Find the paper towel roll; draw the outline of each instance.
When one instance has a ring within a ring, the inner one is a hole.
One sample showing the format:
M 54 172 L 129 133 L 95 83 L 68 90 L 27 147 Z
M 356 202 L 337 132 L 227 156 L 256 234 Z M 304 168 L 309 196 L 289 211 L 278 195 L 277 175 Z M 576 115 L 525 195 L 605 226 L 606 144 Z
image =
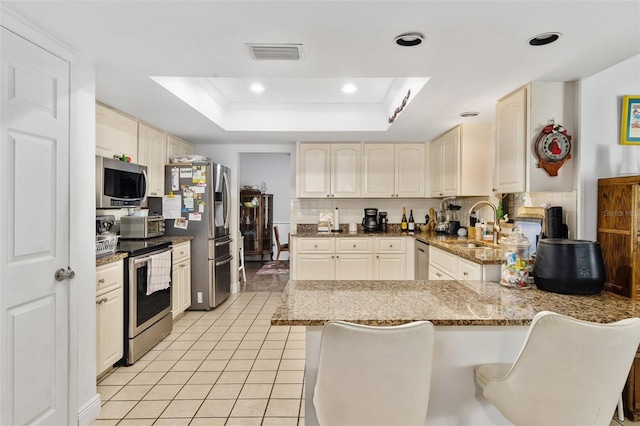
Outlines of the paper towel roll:
M 339 214 L 339 210 L 337 206 L 334 213 L 333 228 L 333 230 L 337 231 L 340 229 Z

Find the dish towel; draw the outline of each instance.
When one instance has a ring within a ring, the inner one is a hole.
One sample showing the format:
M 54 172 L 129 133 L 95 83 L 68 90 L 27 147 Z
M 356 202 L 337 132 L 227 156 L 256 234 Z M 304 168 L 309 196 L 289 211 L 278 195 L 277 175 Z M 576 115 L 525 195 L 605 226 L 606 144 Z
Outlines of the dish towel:
M 159 254 L 150 256 L 148 263 L 147 290 L 146 295 L 149 295 L 157 291 L 169 288 L 171 280 L 171 264 L 172 262 L 171 251 L 167 251 Z

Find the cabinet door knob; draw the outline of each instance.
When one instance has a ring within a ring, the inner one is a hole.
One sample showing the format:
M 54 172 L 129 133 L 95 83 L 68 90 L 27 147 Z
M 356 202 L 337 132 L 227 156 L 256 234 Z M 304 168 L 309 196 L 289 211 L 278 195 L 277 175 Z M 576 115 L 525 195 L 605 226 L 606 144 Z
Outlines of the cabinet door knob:
M 439 273 L 436 273 L 437 278 L 438 277 L 442 277 L 443 276 Z
M 468 273 L 467 272 L 463 272 L 463 276 L 466 276 L 464 277 L 468 276 Z
M 356 245 L 354 243 L 353 248 L 356 248 Z
M 314 249 L 315 248 L 319 247 L 316 245 L 318 244 L 314 245 Z
M 330 194 L 327 194 L 326 197 L 330 197 Z

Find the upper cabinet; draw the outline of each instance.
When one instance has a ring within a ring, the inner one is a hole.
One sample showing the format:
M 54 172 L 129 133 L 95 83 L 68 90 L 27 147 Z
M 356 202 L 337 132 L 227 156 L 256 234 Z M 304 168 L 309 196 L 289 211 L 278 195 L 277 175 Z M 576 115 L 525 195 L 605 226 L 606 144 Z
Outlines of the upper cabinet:
M 163 132 L 139 122 L 138 133 L 138 163 L 147 167 L 147 172 L 149 184 L 148 196 L 162 196 L 164 193 L 164 166 L 166 163 L 166 155 L 167 135 Z
M 139 121 L 101 104 L 96 102 L 96 155 L 111 158 L 115 155 L 125 155 L 131 158 L 131 162 L 146 166 L 149 186 L 148 196 L 162 196 L 164 192 L 164 166 L 168 163 L 171 156 L 180 155 L 189 155 L 194 153 L 194 146 L 190 143 Z
M 138 122 L 134 119 L 127 116 L 101 104 L 96 104 L 96 155 L 112 158 L 115 155 L 124 155 L 130 157 L 132 163 L 137 163 L 137 154 Z
M 535 153 L 535 143 L 540 133 L 551 120 L 567 129 L 569 135 L 575 136 L 575 82 L 559 82 L 549 83 L 537 82 L 526 85 L 498 101 L 496 108 L 496 127 L 494 191 L 499 193 L 522 192 L 568 192 L 575 188 L 574 171 L 574 160 L 570 159 L 559 169 L 558 176 L 551 176 L 542 168 L 538 168 L 538 159 Z M 576 145 L 572 139 L 572 146 Z
M 380 198 L 400 198 L 425 197 L 425 144 L 371 144 L 364 144 L 363 167 L 363 197 Z
M 490 194 L 491 188 L 493 163 L 491 153 L 491 123 L 470 123 L 456 126 L 431 142 L 431 197 L 456 196 L 485 196 Z
M 298 174 L 297 184 L 298 196 L 302 198 L 321 198 L 332 197 L 347 198 L 362 197 L 362 143 L 350 143 L 348 144 L 298 144 Z
M 171 157 L 181 155 L 190 155 L 194 154 L 194 146 L 190 143 L 176 137 L 172 135 L 168 135 L 167 140 L 167 151 L 166 162 L 169 163 Z

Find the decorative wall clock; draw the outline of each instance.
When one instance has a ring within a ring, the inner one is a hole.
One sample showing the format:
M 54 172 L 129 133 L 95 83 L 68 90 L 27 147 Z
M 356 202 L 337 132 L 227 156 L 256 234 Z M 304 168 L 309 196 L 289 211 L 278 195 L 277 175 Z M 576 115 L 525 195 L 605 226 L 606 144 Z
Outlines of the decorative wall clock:
M 538 159 L 538 167 L 545 169 L 549 176 L 558 176 L 558 171 L 565 161 L 571 158 L 571 137 L 563 126 L 556 124 L 551 119 L 549 124 L 544 127 L 538 136 L 535 142 L 535 152 Z

